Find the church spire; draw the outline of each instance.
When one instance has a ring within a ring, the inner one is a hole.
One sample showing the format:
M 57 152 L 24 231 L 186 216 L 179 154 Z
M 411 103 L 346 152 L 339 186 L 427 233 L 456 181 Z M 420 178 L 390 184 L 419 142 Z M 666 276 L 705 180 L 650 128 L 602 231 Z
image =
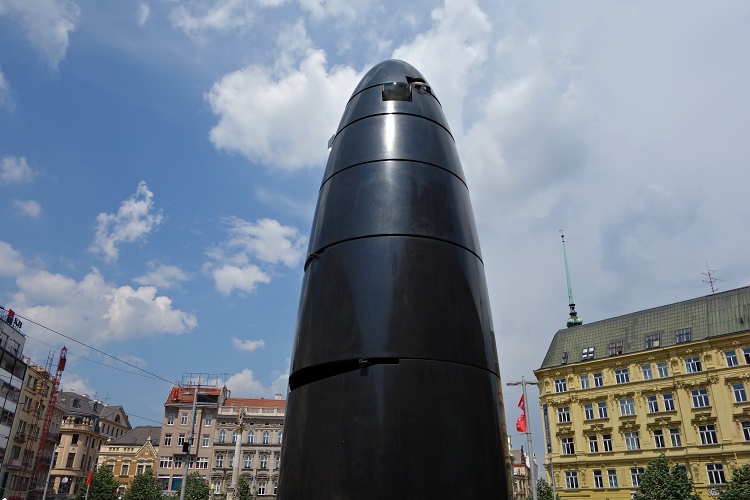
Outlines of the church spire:
M 566 250 L 563 230 L 561 229 L 561 234 L 563 249 L 566 273 L 568 294 L 569 300 L 570 316 L 567 321 L 567 327 L 569 328 L 583 324 L 582 318 L 579 318 L 575 309 L 575 301 L 574 301 L 572 288 Z

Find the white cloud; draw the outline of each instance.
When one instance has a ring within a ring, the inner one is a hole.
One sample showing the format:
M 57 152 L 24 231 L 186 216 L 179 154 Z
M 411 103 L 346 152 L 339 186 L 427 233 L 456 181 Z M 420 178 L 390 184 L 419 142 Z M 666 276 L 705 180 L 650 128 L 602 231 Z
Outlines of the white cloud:
M 265 343 L 263 339 L 257 340 L 242 340 L 238 338 L 233 336 L 231 340 L 233 345 L 235 349 L 243 351 L 253 352 L 258 349 L 261 349 L 265 347 Z
M 150 271 L 144 275 L 134 278 L 133 281 L 142 285 L 153 285 L 159 288 L 173 288 L 190 279 L 189 273 L 176 266 L 160 264 L 150 261 L 147 265 Z
M 279 75 L 271 69 L 259 66 L 251 66 L 229 73 L 213 86 L 205 97 L 220 121 L 210 132 L 210 140 L 217 148 L 230 152 L 239 152 L 253 162 L 288 170 L 292 170 L 323 165 L 327 156 L 327 140 L 334 133 L 346 102 L 361 76 L 351 68 L 338 66 L 327 70 L 325 52 L 321 50 L 309 51 L 297 68 Z
M 65 58 L 69 42 L 70 33 L 76 29 L 80 14 L 80 7 L 75 3 L 68 0 L 0 0 L 0 16 L 6 15 L 19 20 L 31 45 L 41 53 L 46 61 L 52 69 L 56 69 L 61 61 Z
M 2 160 L 2 164 L 0 167 L 0 181 L 7 183 L 18 183 L 31 182 L 37 174 L 28 164 L 25 157 L 19 157 L 7 156 Z
M 10 85 L 4 75 L 0 67 L 0 107 L 13 108 L 13 102 L 10 95 Z
M 142 2 L 138 5 L 137 16 L 138 17 L 137 22 L 139 27 L 143 27 L 149 19 L 151 11 L 149 4 Z
M 12 202 L 14 206 L 22 216 L 33 218 L 38 218 L 42 212 L 42 208 L 41 204 L 34 200 L 22 200 L 14 199 Z
M 66 371 L 61 379 L 62 390 L 67 391 L 75 392 L 82 395 L 86 394 L 87 395 L 92 396 L 97 392 L 90 384 L 89 379 L 74 373 L 69 373 L 66 369 Z
M 189 34 L 194 35 L 209 31 L 228 31 L 236 29 L 248 29 L 253 23 L 255 6 L 253 0 L 221 0 L 199 1 L 192 0 L 174 8 L 170 14 L 170 20 L 175 27 L 184 31 Z
M 276 394 L 280 394 L 286 398 L 288 382 L 288 374 L 284 373 L 276 376 L 268 388 L 263 383 L 255 379 L 254 372 L 250 369 L 245 369 L 240 372 L 232 376 L 226 381 L 226 385 L 232 392 L 233 397 L 237 397 L 258 398 L 262 397 L 271 398 Z
M 260 219 L 253 223 L 234 217 L 227 219 L 229 236 L 219 247 L 207 252 L 210 260 L 204 264 L 203 270 L 213 278 L 218 291 L 227 296 L 235 290 L 249 292 L 255 289 L 258 284 L 271 282 L 271 276 L 257 265 L 250 263 L 254 260 L 269 266 L 281 264 L 291 268 L 299 264 L 304 255 L 307 239 L 299 233 L 299 229 L 289 226 L 284 226 L 272 219 Z
M 19 310 L 23 310 L 25 316 L 62 332 L 74 332 L 77 339 L 83 342 L 101 343 L 114 340 L 119 341 L 165 334 L 183 334 L 198 326 L 196 315 L 174 308 L 171 298 L 157 294 L 156 287 L 146 286 L 133 289 L 129 286 L 119 286 L 106 282 L 98 269 L 93 269 L 79 281 L 70 277 L 41 270 L 27 272 L 19 276 L 16 282 L 18 289 L 13 295 L 13 304 Z M 50 335 L 42 330 L 41 335 Z M 33 330 L 33 325 L 26 328 Z
M 116 214 L 101 213 L 97 217 L 97 224 L 95 237 L 89 249 L 93 252 L 103 254 L 106 261 L 116 260 L 119 255 L 119 244 L 146 240 L 146 236 L 162 223 L 163 217 L 161 210 L 154 212 L 153 199 L 153 194 L 148 188 L 145 182 L 140 181 L 135 195 L 122 202 Z
M 491 25 L 485 13 L 471 0 L 446 0 L 443 8 L 439 8 L 432 11 L 433 28 L 416 36 L 414 40 L 397 48 L 393 53 L 394 58 L 404 60 L 415 66 L 435 88 L 438 97 L 443 105 L 449 123 L 455 135 L 462 134 L 463 106 L 464 97 L 471 91 L 477 91 L 477 83 L 473 75 L 487 59 L 487 48 L 490 41 Z
M 23 258 L 20 252 L 16 250 L 8 243 L 0 241 L 0 262 L 2 263 L 0 266 L 0 276 L 7 276 L 12 277 L 17 276 L 23 273 L 25 269 Z
M 347 20 L 354 21 L 359 13 L 369 10 L 369 1 L 361 1 L 353 2 L 346 0 L 299 0 L 300 7 L 302 10 L 310 12 L 311 17 L 316 20 L 320 20 L 333 17 L 342 18 Z

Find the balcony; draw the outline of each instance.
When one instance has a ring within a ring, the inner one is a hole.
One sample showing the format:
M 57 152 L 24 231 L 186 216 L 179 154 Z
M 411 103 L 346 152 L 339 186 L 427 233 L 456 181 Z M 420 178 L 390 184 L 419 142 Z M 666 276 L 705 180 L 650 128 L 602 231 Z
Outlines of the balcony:
M 26 442 L 27 438 L 27 434 L 24 432 L 17 432 L 14 436 L 14 440 L 17 442 L 22 443 Z
M 10 459 L 6 465 L 6 467 L 14 469 L 19 469 L 22 467 L 22 463 L 20 459 Z

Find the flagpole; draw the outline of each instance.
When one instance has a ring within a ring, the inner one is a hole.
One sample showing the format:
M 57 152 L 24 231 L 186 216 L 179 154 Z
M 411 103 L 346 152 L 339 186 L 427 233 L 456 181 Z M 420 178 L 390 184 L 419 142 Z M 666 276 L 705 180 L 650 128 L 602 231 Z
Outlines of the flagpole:
M 530 382 L 525 380 L 523 375 L 520 382 L 507 382 L 506 385 L 511 386 L 521 385 L 523 394 L 522 398 L 524 406 L 523 411 L 525 418 L 525 432 L 527 440 L 527 452 L 529 455 L 529 466 L 531 478 L 531 482 L 532 496 L 533 500 L 538 500 L 537 493 L 537 473 L 534 461 L 534 455 L 532 443 L 530 420 L 528 412 L 525 411 L 525 406 L 527 402 L 527 396 L 526 385 L 540 385 L 537 381 Z

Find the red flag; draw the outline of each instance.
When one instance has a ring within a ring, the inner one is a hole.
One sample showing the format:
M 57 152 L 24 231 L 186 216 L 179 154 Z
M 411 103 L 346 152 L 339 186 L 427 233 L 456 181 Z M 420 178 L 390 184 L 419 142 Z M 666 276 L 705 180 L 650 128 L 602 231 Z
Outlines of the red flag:
M 87 485 L 90 485 L 92 480 L 93 471 L 90 471 L 86 482 Z
M 522 394 L 520 401 L 519 399 L 518 407 L 523 411 L 521 412 L 525 412 L 525 407 L 524 396 Z
M 518 432 L 526 432 L 527 427 L 526 426 L 525 410 L 518 418 L 516 422 L 516 428 Z

